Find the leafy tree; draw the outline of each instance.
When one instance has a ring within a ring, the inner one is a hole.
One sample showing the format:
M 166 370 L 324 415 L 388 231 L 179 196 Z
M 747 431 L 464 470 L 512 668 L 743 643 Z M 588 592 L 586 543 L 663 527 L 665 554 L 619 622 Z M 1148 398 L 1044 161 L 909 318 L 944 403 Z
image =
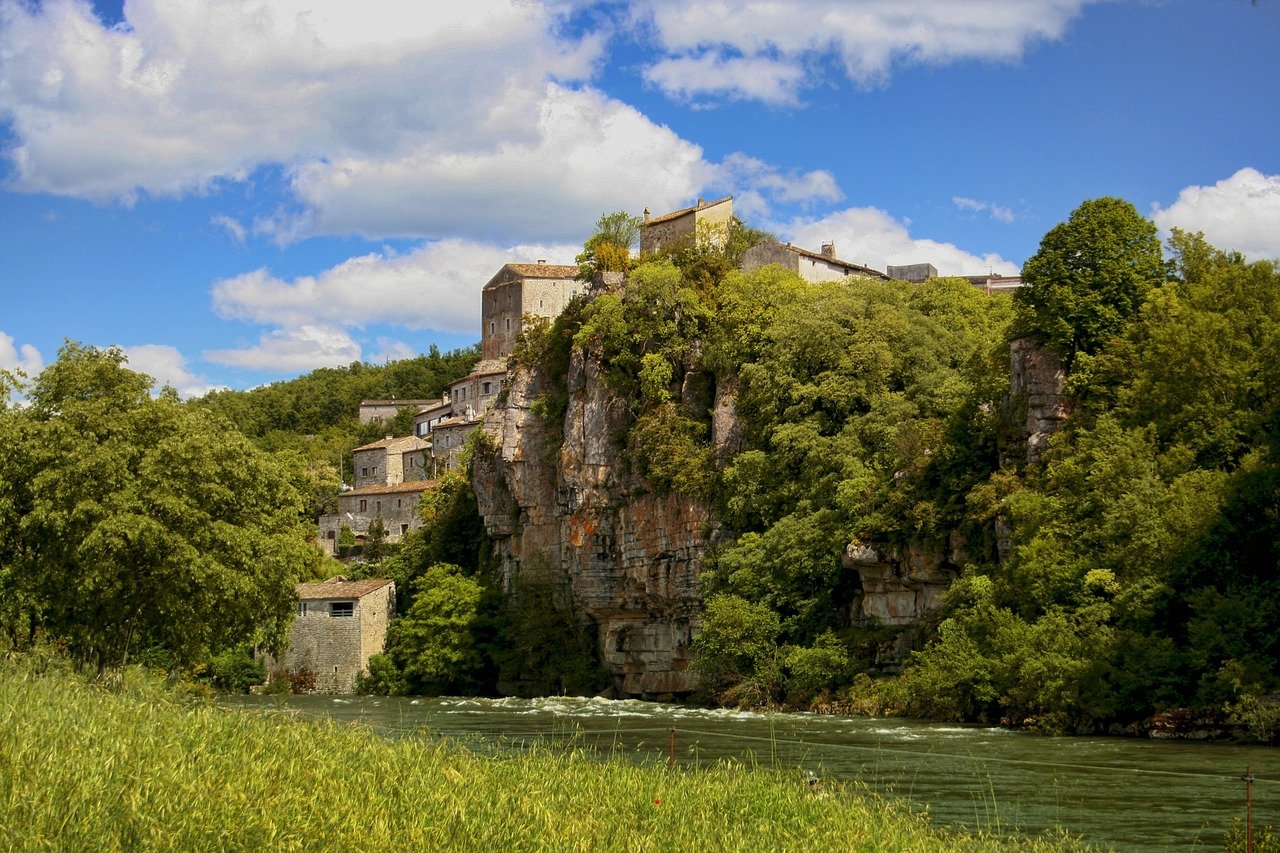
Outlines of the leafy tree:
M 622 211 L 602 215 L 596 224 L 596 230 L 585 242 L 583 251 L 574 259 L 580 265 L 580 278 L 589 279 L 597 272 L 627 272 L 631 266 L 631 253 L 639 241 L 641 219 Z
M 1094 353 L 1108 340 L 1121 333 L 1143 303 L 1149 291 L 1163 283 L 1168 273 L 1154 225 L 1125 200 L 1106 197 L 1083 202 L 1066 221 L 1054 227 L 1042 239 L 1039 250 L 1024 264 L 1022 275 L 1025 285 L 1014 296 L 1017 312 L 1015 334 L 1032 336 L 1060 351 L 1069 364 L 1078 353 Z
M 474 676 L 483 664 L 474 635 L 484 589 L 478 581 L 464 575 L 456 565 L 435 564 L 413 582 L 415 586 L 412 604 L 407 612 L 396 620 L 389 632 L 388 652 L 411 690 L 438 693 L 473 686 Z
M 777 640 L 780 630 L 779 618 L 770 608 L 731 594 L 710 596 L 704 603 L 700 633 L 694 639 L 693 650 L 702 688 L 715 695 L 750 681 L 756 694 L 749 698 L 769 699 L 777 688 L 779 677 Z
M 95 662 L 100 671 L 141 649 L 165 650 L 180 667 L 246 643 L 278 648 L 286 636 L 293 609 L 293 586 L 319 558 L 304 518 L 303 474 L 286 461 L 263 453 L 224 422 L 178 400 L 170 391 L 152 400 L 148 378 L 123 368 L 124 353 L 68 343 L 29 389 L 29 408 L 5 416 L 21 421 L 20 433 L 0 463 L 0 482 L 23 482 L 21 518 L 5 522 L 1 597 L 17 599 L 48 636 L 64 642 L 78 658 Z

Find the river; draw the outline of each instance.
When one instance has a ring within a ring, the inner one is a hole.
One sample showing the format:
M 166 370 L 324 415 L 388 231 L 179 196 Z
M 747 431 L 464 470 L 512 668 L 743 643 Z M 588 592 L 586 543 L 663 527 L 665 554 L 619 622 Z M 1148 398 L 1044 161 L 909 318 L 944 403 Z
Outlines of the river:
M 927 809 L 936 824 L 1031 836 L 1058 826 L 1087 841 L 1125 851 L 1222 850 L 1222 837 L 1233 816 L 1244 815 L 1245 785 L 1241 777 L 1247 765 L 1253 768 L 1254 823 L 1280 825 L 1280 749 L 1125 738 L 1049 738 L 1003 729 L 908 720 L 742 712 L 653 703 L 570 698 L 517 699 L 255 696 L 228 700 L 234 705 L 252 708 L 284 708 L 301 715 L 360 722 L 391 737 L 428 735 L 448 737 L 479 751 L 522 749 L 536 742 L 574 742 L 635 760 L 666 761 L 671 730 L 675 729 L 677 762 L 690 766 L 731 759 L 862 783 L 917 810 Z

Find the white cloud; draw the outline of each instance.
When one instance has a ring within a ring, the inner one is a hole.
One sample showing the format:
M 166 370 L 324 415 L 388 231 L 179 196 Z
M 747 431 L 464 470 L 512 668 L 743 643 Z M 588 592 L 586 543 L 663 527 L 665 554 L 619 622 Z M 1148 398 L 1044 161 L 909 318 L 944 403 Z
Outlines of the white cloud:
M 432 242 L 406 254 L 375 253 L 353 258 L 318 274 L 284 281 L 261 269 L 215 283 L 212 292 L 214 310 L 220 317 L 289 327 L 308 326 L 331 327 L 388 324 L 413 329 L 479 333 L 480 292 L 484 284 L 504 263 L 546 260 L 555 263 L 571 263 L 577 250 L 574 246 L 521 246 L 505 249 L 457 240 Z
M 884 84 L 896 65 L 907 63 L 943 64 L 962 60 L 1015 61 L 1035 42 L 1060 38 L 1090 0 L 781 0 L 750 0 L 733 4 L 718 0 L 635 0 L 634 16 L 653 31 L 659 45 L 669 56 L 647 69 L 647 78 L 675 98 L 687 100 L 701 94 L 718 94 L 734 98 L 754 97 L 771 104 L 792 103 L 802 82 L 814 82 L 808 69 L 821 64 L 814 61 L 834 57 L 850 79 L 862 87 Z
M 201 355 L 206 360 L 235 367 L 282 372 L 311 370 L 322 367 L 339 367 L 361 360 L 361 346 L 340 328 L 306 325 L 295 328 L 279 329 L 262 334 L 256 345 L 235 349 L 209 350 Z
M 1175 227 L 1191 232 L 1203 232 L 1207 241 L 1218 248 L 1239 251 L 1251 260 L 1280 259 L 1280 175 L 1265 175 L 1253 168 L 1242 168 L 1230 177 L 1210 186 L 1192 186 L 1183 189 L 1174 203 L 1167 208 L 1154 204 L 1152 218 L 1166 236 Z
M 377 235 L 464 234 L 495 240 L 540 239 L 583 239 L 602 210 L 677 207 L 696 194 L 713 174 L 699 148 L 651 121 L 634 109 L 597 92 L 550 84 L 535 98 L 536 112 L 521 129 L 521 137 L 490 147 L 451 148 L 429 139 L 395 156 L 370 157 L 354 156 L 308 162 L 295 171 L 294 189 L 307 208 L 301 223 L 282 222 L 286 231 Z
M 956 196 L 952 198 L 954 204 L 963 211 L 977 213 L 986 212 L 991 218 L 1004 223 L 1011 223 L 1016 219 L 1016 215 L 1009 207 L 965 197 Z
M 604 49 L 603 35 L 566 36 L 561 25 L 571 6 L 527 0 L 477 0 L 464 4 L 408 4 L 394 0 L 370 0 L 357 6 L 341 0 L 129 0 L 121 26 L 104 27 L 84 0 L 0 1 L 0 118 L 11 130 L 11 182 L 19 190 L 130 202 L 139 194 L 182 195 L 248 179 L 260 166 L 281 166 L 294 194 L 280 214 L 255 221 L 252 231 L 286 242 L 315 234 L 458 237 L 498 242 L 581 239 L 601 210 L 673 209 L 708 191 L 725 166 L 707 162 L 700 147 L 588 85 Z M 747 87 L 770 63 L 755 59 L 722 63 L 720 74 L 738 75 L 737 87 Z M 751 88 L 750 97 L 773 97 L 799 79 L 780 65 L 774 90 Z M 221 215 L 212 221 L 239 241 L 247 227 Z
M 16 345 L 15 339 L 10 335 L 0 331 L 0 369 L 9 371 L 20 370 L 28 377 L 33 378 L 43 370 L 44 364 L 43 359 L 37 348 L 30 344 Z
M 700 96 L 722 97 L 731 100 L 757 100 L 773 106 L 789 106 L 797 103 L 797 93 L 805 75 L 803 68 L 795 63 L 767 57 L 727 57 L 717 52 L 711 51 L 697 56 L 681 56 L 663 59 L 643 70 L 645 80 L 676 100 L 697 103 Z
M 130 369 L 147 374 L 155 380 L 157 389 L 166 385 L 173 387 L 183 398 L 195 397 L 225 386 L 217 385 L 191 371 L 184 357 L 177 348 L 167 345 L 148 344 L 122 348 Z
M 236 244 L 244 244 L 247 234 L 247 228 L 235 218 L 225 215 L 216 215 L 211 218 L 211 224 L 215 225 L 224 230 L 230 235 Z
M 383 364 L 415 357 L 419 353 L 416 349 L 404 342 L 386 338 L 378 338 L 378 351 L 370 356 L 369 360 L 376 364 Z
M 912 237 L 908 230 L 909 223 L 897 220 L 884 211 L 873 207 L 846 209 L 815 220 L 799 219 L 778 227 L 779 231 L 790 236 L 797 245 L 810 248 L 834 241 L 838 258 L 883 270 L 888 266 L 918 263 L 932 263 L 941 275 L 980 275 L 992 272 L 1000 274 L 1018 274 L 1019 267 L 996 254 L 977 255 L 963 250 L 952 244 Z

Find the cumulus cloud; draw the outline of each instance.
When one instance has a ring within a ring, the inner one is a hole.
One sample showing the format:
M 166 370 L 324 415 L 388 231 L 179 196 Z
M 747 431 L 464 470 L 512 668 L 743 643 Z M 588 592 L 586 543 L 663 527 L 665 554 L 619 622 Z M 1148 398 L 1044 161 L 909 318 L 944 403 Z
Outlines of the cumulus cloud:
M 225 386 L 215 384 L 191 371 L 184 356 L 175 347 L 167 345 L 149 344 L 122 348 L 131 369 L 151 376 L 157 387 L 172 386 L 182 398 L 196 397 Z
M 261 269 L 215 283 L 212 292 L 214 310 L 220 317 L 289 327 L 306 326 L 319 327 L 362 326 L 374 323 L 450 332 L 479 332 L 480 289 L 504 263 L 544 260 L 554 263 L 572 263 L 576 250 L 573 246 L 520 246 L 504 249 L 452 239 L 430 243 L 406 254 L 374 253 L 352 258 L 314 276 L 302 276 L 286 282 Z
M 1154 204 L 1152 218 L 1156 224 L 1166 235 L 1175 227 L 1191 232 L 1203 232 L 1208 242 L 1221 249 L 1239 251 L 1251 260 L 1280 259 L 1280 175 L 1265 175 L 1253 168 L 1242 168 L 1233 175 L 1211 186 L 1192 186 L 1183 189 L 1174 203 L 1167 208 Z
M 205 360 L 230 366 L 257 370 L 286 371 L 303 371 L 326 367 L 341 367 L 361 359 L 361 347 L 346 331 L 332 327 L 306 325 L 295 328 L 277 329 L 261 334 L 258 344 L 236 349 L 207 350 L 201 355 Z
M 573 4 L 520 0 L 478 0 L 465 4 L 406 4 L 397 0 L 371 0 L 358 6 L 339 0 L 129 0 L 122 25 L 107 28 L 84 0 L 0 1 L 0 119 L 8 123 L 11 183 L 18 189 L 102 200 L 133 200 L 138 194 L 181 195 L 247 179 L 263 166 L 280 166 L 294 193 L 282 212 L 256 221 L 251 231 L 285 242 L 316 234 L 455 237 L 502 242 L 579 239 L 603 209 L 673 209 L 706 192 L 726 167 L 706 161 L 701 148 L 589 85 L 605 45 L 600 33 L 569 36 L 562 25 Z M 707 74 L 737 76 L 739 89 L 766 72 L 767 60 L 725 61 Z M 779 64 L 772 89 L 752 88 L 751 97 L 777 98 L 799 78 Z M 245 224 L 221 215 L 212 221 L 238 241 L 246 235 Z
M 952 198 L 953 204 L 963 211 L 975 213 L 987 213 L 991 218 L 1004 223 L 1014 222 L 1016 216 L 1011 208 L 993 203 L 957 196 Z
M 14 338 L 8 334 L 0 331 L 0 370 L 14 371 L 19 370 L 28 377 L 34 377 L 42 371 L 44 366 L 43 359 L 37 348 L 30 344 L 17 345 Z
M 668 56 L 647 68 L 646 78 L 673 97 L 685 100 L 704 94 L 756 99 L 775 104 L 793 103 L 800 84 L 812 81 L 811 67 L 819 67 L 821 60 L 836 59 L 850 80 L 863 87 L 885 84 L 895 66 L 907 63 L 943 64 L 962 60 L 1015 61 L 1035 42 L 1060 38 L 1090 0 L 868 0 L 754 0 L 731 4 L 718 0 L 638 0 L 633 4 L 635 18 L 649 27 Z
M 416 349 L 404 342 L 386 338 L 378 338 L 378 350 L 368 358 L 374 364 L 383 364 L 415 357 L 418 353 Z
M 980 275 L 992 273 L 1011 275 L 1020 273 L 1019 267 L 994 253 L 979 255 L 965 251 L 952 244 L 912 236 L 908 230 L 909 222 L 900 221 L 874 206 L 843 210 L 815 220 L 799 219 L 778 227 L 779 231 L 789 235 L 798 246 L 811 247 L 834 241 L 837 255 L 842 259 L 883 270 L 888 266 L 918 263 L 932 263 L 941 275 Z

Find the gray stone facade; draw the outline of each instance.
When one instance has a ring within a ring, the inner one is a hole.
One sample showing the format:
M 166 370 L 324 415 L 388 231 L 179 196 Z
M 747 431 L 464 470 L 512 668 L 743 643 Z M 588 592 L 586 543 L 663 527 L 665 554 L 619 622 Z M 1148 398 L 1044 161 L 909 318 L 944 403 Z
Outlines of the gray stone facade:
M 709 202 L 699 198 L 696 205 L 656 217 L 651 217 L 646 209 L 641 232 L 641 255 L 648 255 L 671 249 L 694 245 L 695 241 L 708 241 L 721 245 L 727 239 L 729 226 L 733 216 L 732 196 Z
M 486 361 L 506 358 L 511 353 L 525 316 L 553 318 L 560 314 L 573 296 L 586 291 L 588 283 L 579 279 L 579 267 L 571 265 L 537 264 L 505 264 L 485 286 L 482 293 L 482 358 Z
M 392 418 L 402 410 L 408 408 L 417 409 L 432 401 L 419 399 L 408 399 L 400 400 L 393 399 L 389 400 L 362 400 L 358 410 L 358 420 L 361 425 L 388 420 Z
M 394 582 L 388 579 L 352 581 L 337 576 L 321 583 L 297 584 L 298 605 L 288 650 L 278 664 L 269 661 L 272 669 L 283 668 L 292 672 L 307 671 L 315 675 L 315 693 L 348 694 L 354 692 L 357 676 L 367 670 L 369 657 L 384 650 L 388 624 L 395 611 L 396 590 Z
M 884 280 L 889 277 L 877 270 L 837 258 L 833 243 L 824 244 L 819 254 L 788 243 L 784 244 L 773 240 L 767 240 L 743 252 L 740 262 L 740 270 L 747 272 L 771 264 L 777 264 L 811 282 L 840 280 L 852 275 Z
M 397 438 L 389 436 L 383 440 L 358 447 L 353 450 L 353 468 L 352 485 L 357 489 L 380 485 L 391 485 L 427 479 L 426 452 L 430 444 L 423 439 L 413 436 Z

